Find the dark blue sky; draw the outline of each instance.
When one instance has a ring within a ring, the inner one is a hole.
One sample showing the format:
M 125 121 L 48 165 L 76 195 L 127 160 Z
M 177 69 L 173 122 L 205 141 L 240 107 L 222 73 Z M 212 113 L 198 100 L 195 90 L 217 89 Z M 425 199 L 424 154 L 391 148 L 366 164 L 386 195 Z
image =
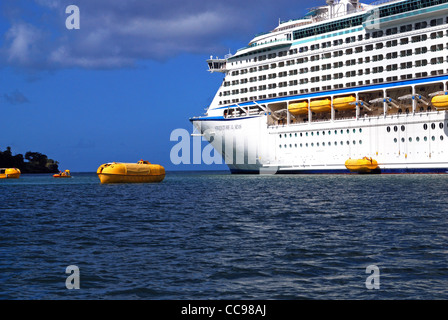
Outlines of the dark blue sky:
M 278 21 L 299 18 L 307 12 L 306 8 L 324 4 L 323 0 L 316 1 L 260 0 L 193 1 L 167 0 L 162 1 L 140 0 L 129 1 L 115 0 L 1 0 L 0 8 L 0 151 L 11 145 L 13 153 L 41 152 L 58 161 L 61 169 L 76 171 L 95 171 L 103 162 L 135 162 L 142 158 L 163 165 L 168 170 L 226 169 L 224 165 L 211 167 L 204 165 L 173 165 L 170 160 L 170 150 L 177 143 L 170 140 L 171 131 L 180 128 L 193 132 L 188 118 L 202 114 L 214 96 L 222 80 L 222 74 L 208 74 L 205 60 L 211 55 L 223 57 L 227 53 L 244 46 L 258 33 L 268 31 L 277 26 Z M 68 16 L 64 9 L 73 3 L 80 9 L 80 30 L 67 30 L 65 23 Z

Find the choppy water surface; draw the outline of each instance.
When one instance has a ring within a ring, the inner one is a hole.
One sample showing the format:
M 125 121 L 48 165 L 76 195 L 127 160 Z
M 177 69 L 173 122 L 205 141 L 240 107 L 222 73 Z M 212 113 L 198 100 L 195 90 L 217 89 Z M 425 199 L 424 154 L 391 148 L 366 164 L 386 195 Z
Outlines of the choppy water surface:
M 22 175 L 20 179 L 0 180 L 0 299 L 448 299 L 448 175 L 278 175 L 274 176 L 232 175 L 222 172 L 169 172 L 161 184 L 129 184 L 101 185 L 95 174 L 73 173 L 74 178 L 57 180 L 48 175 Z M 67 290 L 65 283 L 68 276 L 65 272 L 68 265 L 77 265 L 80 271 L 80 290 Z M 367 290 L 366 284 L 368 265 L 375 265 L 379 268 L 380 289 Z

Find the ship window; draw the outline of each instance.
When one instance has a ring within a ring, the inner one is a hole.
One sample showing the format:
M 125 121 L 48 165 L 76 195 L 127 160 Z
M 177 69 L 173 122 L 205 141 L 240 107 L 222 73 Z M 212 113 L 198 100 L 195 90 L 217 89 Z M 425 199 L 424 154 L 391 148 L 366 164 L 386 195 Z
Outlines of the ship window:
M 441 140 L 445 139 L 444 138 L 441 134 L 440 139 Z
M 337 146 L 337 141 L 335 141 L 335 146 Z
M 432 141 L 435 141 L 435 136 L 432 136 Z
M 387 132 L 390 132 L 391 130 L 389 126 L 387 128 Z
M 329 129 L 328 134 L 329 135 L 331 135 L 331 131 Z
M 302 143 L 300 143 L 300 147 L 304 146 L 302 144 Z
M 402 137 L 401 140 L 404 144 L 405 140 L 404 137 L 403 139 Z
M 354 139 L 353 142 L 354 146 L 356 143 L 356 141 Z
M 428 127 L 427 124 L 424 124 L 423 126 L 424 130 L 427 130 Z
M 394 131 L 397 132 L 398 131 L 398 127 L 396 126 L 394 126 Z
M 419 142 L 420 140 L 420 138 L 418 137 L 416 137 L 416 141 Z
M 308 147 L 308 143 L 306 143 L 306 147 Z
M 279 145 L 279 149 L 280 148 L 283 146 Z
M 289 147 L 292 148 L 292 144 L 290 144 Z
M 292 134 L 290 132 L 290 137 L 292 137 Z
M 410 136 L 409 141 L 410 142 L 412 142 L 412 138 Z
M 401 131 L 405 131 L 405 126 L 403 124 L 401 127 Z
M 356 129 L 353 129 L 353 133 L 356 133 Z
M 346 141 L 346 144 L 349 145 L 349 141 Z
M 319 146 L 319 143 L 315 144 L 318 146 Z
M 394 138 L 394 142 L 397 143 L 397 138 Z
M 337 130 L 335 130 L 335 135 L 337 135 Z
M 284 147 L 287 148 L 287 145 L 285 143 Z
M 427 137 L 425 135 L 424 140 L 425 141 L 427 141 Z
M 297 144 L 295 144 L 296 149 L 297 148 Z
M 311 143 L 312 148 L 314 145 L 314 143 Z
M 439 123 L 439 128 L 442 129 L 443 129 L 443 125 L 444 127 L 443 123 Z
M 359 144 L 362 144 L 362 140 L 359 140 Z
M 431 126 L 432 129 L 435 129 L 436 125 L 435 127 L 435 123 L 432 123 Z
M 343 134 L 343 130 L 341 128 L 341 134 Z

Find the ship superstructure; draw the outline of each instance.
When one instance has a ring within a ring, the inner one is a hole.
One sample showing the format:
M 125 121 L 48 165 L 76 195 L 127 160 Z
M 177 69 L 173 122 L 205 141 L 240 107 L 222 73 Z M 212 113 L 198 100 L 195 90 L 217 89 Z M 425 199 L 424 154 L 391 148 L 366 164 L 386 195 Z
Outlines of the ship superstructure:
M 258 172 L 271 169 L 280 173 L 349 172 L 344 163 L 349 159 L 374 158 L 378 163 L 380 172 L 444 172 L 448 170 L 448 28 L 448 0 L 413 0 L 383 1 L 367 4 L 352 0 L 327 0 L 326 5 L 314 8 L 303 18 L 280 23 L 274 30 L 254 37 L 247 46 L 221 59 L 212 57 L 207 61 L 210 72 L 219 72 L 225 75 L 221 86 L 204 116 L 190 119 L 198 130 L 222 155 L 232 172 Z

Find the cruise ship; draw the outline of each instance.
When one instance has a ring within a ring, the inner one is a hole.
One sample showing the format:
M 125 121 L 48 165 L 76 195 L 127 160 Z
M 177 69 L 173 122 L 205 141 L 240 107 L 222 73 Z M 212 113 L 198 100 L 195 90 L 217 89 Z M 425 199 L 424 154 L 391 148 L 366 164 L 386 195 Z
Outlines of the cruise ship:
M 254 36 L 247 46 L 221 58 L 212 56 L 207 60 L 209 71 L 223 75 L 222 84 L 204 115 L 190 118 L 197 135 L 208 141 L 233 173 L 448 173 L 448 0 L 386 0 L 365 4 L 355 0 L 327 0 L 324 5 L 313 8 L 302 18 L 279 23 L 274 30 Z

